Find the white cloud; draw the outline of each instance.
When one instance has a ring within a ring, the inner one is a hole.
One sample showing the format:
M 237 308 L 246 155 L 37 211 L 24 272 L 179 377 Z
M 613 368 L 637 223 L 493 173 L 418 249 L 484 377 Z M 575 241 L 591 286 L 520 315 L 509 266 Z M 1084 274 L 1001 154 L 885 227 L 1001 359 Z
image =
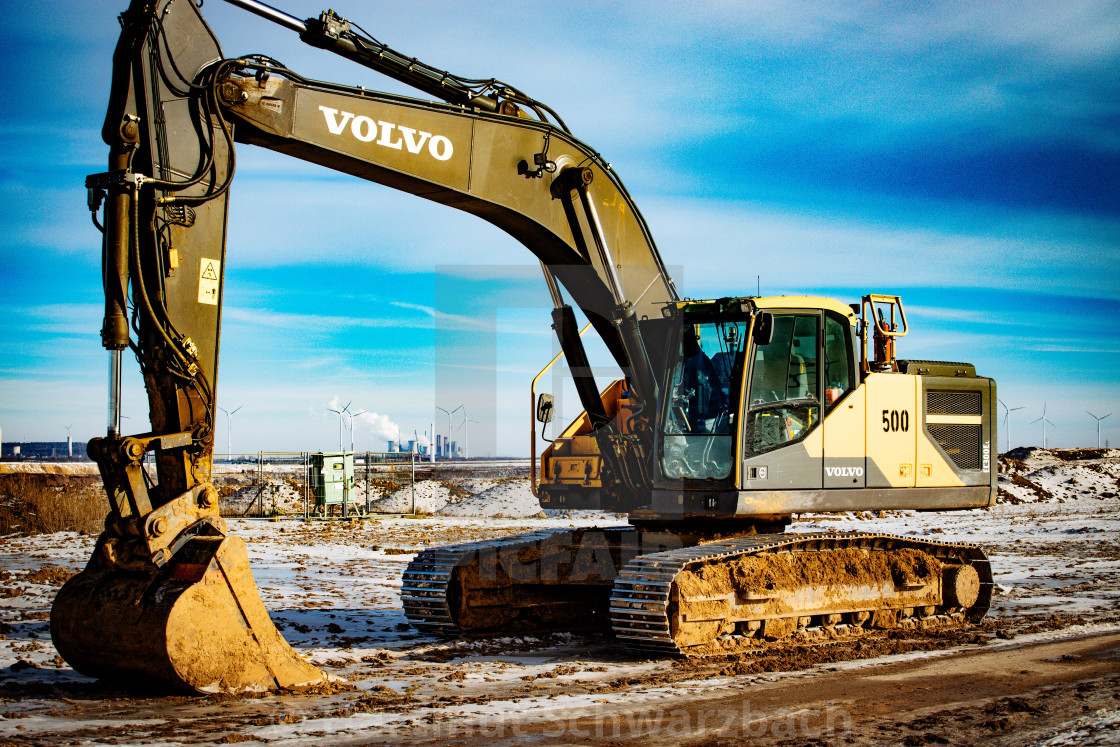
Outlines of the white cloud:
M 523 264 L 533 256 L 511 237 L 474 216 L 358 179 L 342 177 L 309 181 L 285 178 L 268 179 L 250 178 L 236 181 L 231 194 L 227 261 L 233 266 L 249 267 L 309 264 L 359 264 L 399 271 L 428 270 L 444 264 Z M 274 175 L 284 174 L 283 160 L 276 164 Z M 340 287 L 347 288 L 344 276 L 339 278 Z M 271 216 L 266 222 L 259 219 L 260 215 Z
M 21 308 L 8 307 L 4 314 L 9 318 L 15 315 L 30 317 L 26 330 L 53 335 L 80 336 L 87 336 L 92 340 L 96 339 L 101 326 L 104 308 L 102 304 L 53 303 Z
M 969 323 L 983 325 L 1021 325 L 1025 323 L 1023 319 L 1010 316 L 997 310 L 989 309 L 968 309 L 904 304 L 904 310 L 908 317 L 925 321 Z
M 390 419 L 388 415 L 363 410 L 351 400 L 344 402 L 340 396 L 335 395 L 321 411 L 322 416 L 338 417 L 342 419 L 344 432 L 353 426 L 356 437 L 359 432 L 372 437 L 378 441 L 383 441 L 396 438 L 399 433 L 403 433 L 397 423 Z
M 395 438 L 398 432 L 398 426 L 386 415 L 373 412 L 364 412 L 357 416 L 357 422 L 363 426 L 365 430 L 377 439 L 386 440 Z
M 760 274 L 764 296 L 777 287 L 847 287 L 887 292 L 893 286 L 991 287 L 1116 298 L 1120 292 L 1120 269 L 1115 248 L 1088 236 L 1036 237 L 1028 231 L 1014 234 L 1010 220 L 999 234 L 919 228 L 876 221 L 817 216 L 715 200 L 656 200 L 645 211 L 666 262 L 683 264 L 685 280 L 677 283 L 682 295 L 696 295 L 695 290 L 719 289 L 718 293 L 751 293 Z M 1027 219 L 1019 228 L 1030 229 L 1033 223 Z
M 358 316 L 319 315 L 278 312 L 266 309 L 239 307 L 223 307 L 223 323 L 232 321 L 256 326 L 283 329 L 334 331 L 353 327 L 376 328 L 430 328 L 431 324 L 426 318 L 411 318 L 398 316 L 369 318 Z M 404 303 L 392 303 L 403 308 L 420 308 Z
M 405 302 L 391 301 L 391 305 L 401 308 L 416 310 L 428 315 L 438 322 L 442 328 L 449 326 L 463 328 L 493 329 L 493 321 L 483 318 L 476 318 L 442 312 L 429 306 Z

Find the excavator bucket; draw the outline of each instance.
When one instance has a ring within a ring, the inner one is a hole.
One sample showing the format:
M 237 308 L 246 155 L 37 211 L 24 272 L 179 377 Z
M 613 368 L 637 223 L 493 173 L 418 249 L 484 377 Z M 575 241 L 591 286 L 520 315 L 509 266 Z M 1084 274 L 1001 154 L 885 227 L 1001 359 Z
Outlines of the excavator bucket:
M 244 540 L 233 536 L 200 536 L 189 539 L 164 566 L 130 569 L 112 561 L 113 548 L 103 535 L 86 569 L 68 581 L 57 594 L 51 613 L 51 636 L 63 659 L 84 675 L 134 684 L 142 680 L 189 692 L 232 692 L 304 689 L 326 682 L 326 676 L 292 649 L 269 618 L 252 576 Z

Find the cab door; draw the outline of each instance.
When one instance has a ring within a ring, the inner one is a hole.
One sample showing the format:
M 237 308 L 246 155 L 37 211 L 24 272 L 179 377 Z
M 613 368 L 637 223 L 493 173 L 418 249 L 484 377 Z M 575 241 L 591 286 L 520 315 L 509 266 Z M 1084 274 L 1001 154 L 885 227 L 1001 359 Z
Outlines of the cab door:
M 855 336 L 851 321 L 834 312 L 825 311 L 822 351 L 822 368 L 823 402 L 825 414 L 823 425 L 823 487 L 835 489 L 862 488 L 866 486 L 865 444 L 866 438 L 866 388 L 857 385 L 856 372 Z
M 820 313 L 809 311 L 784 312 L 774 311 L 773 316 L 773 334 L 768 345 L 753 345 L 751 372 L 741 432 L 743 458 L 741 476 L 744 489 L 785 490 L 819 489 L 822 485 L 821 457 L 822 449 L 820 370 Z

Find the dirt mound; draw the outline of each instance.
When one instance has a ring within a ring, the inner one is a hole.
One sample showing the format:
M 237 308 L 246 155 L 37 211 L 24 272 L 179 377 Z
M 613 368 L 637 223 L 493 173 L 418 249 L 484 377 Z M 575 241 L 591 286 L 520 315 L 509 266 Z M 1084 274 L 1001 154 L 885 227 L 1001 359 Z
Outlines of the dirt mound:
M 402 487 L 384 498 L 374 501 L 370 505 L 370 513 L 409 513 L 432 514 L 437 512 L 447 506 L 451 499 L 451 491 L 442 483 L 435 480 L 424 480 L 416 484 L 414 489 L 408 486 Z
M 443 516 L 525 518 L 539 515 L 541 511 L 538 501 L 532 493 L 527 479 L 516 478 L 500 482 L 468 498 L 442 508 L 438 513 Z
M 98 476 L 99 472 L 96 463 L 84 461 L 80 462 L 46 463 L 40 462 L 6 462 L 0 463 L 0 474 L 29 474 L 79 476 Z
M 456 483 L 468 494 L 463 497 L 469 497 L 480 493 L 500 483 L 501 480 L 494 479 L 470 478 Z
M 302 513 L 304 497 L 301 487 L 288 481 L 280 479 L 270 479 L 263 484 L 253 484 L 242 487 L 224 486 L 219 490 L 224 494 L 221 500 L 223 513 L 230 514 L 243 513 L 257 504 L 266 515 L 280 515 Z
M 1032 446 L 1028 447 L 1021 446 L 1010 450 L 1000 455 L 1001 459 L 1007 458 L 1025 462 L 1029 460 L 1037 460 L 1041 455 L 1050 456 L 1050 452 L 1039 447 Z
M 1089 498 L 1094 499 L 1111 498 L 1120 493 L 1120 449 L 1081 449 L 1051 450 L 1034 447 L 1021 447 L 1005 453 L 999 457 L 998 502 L 1014 504 L 1042 502 L 1062 502 Z
M 1064 461 L 1069 461 L 1094 460 L 1107 458 L 1113 455 L 1109 453 L 1117 450 L 1109 449 L 1103 449 L 1085 448 L 1083 449 L 1060 449 L 1052 450 L 1053 455 Z

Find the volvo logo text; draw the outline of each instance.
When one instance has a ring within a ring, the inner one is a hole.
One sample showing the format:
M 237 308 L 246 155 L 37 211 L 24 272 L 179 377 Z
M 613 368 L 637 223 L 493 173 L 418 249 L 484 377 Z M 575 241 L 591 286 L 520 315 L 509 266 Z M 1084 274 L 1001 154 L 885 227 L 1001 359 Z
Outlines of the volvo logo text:
M 864 471 L 862 467 L 825 467 L 826 476 L 840 477 L 844 476 L 855 477 L 862 476 Z
M 388 122 L 377 120 L 324 106 L 318 106 L 324 115 L 328 131 L 335 135 L 341 135 L 348 126 L 353 137 L 362 142 L 373 142 L 377 145 L 398 150 L 406 149 L 409 153 L 418 154 L 427 146 L 428 153 L 438 161 L 447 161 L 453 156 L 453 145 L 447 137 L 426 132 Z

